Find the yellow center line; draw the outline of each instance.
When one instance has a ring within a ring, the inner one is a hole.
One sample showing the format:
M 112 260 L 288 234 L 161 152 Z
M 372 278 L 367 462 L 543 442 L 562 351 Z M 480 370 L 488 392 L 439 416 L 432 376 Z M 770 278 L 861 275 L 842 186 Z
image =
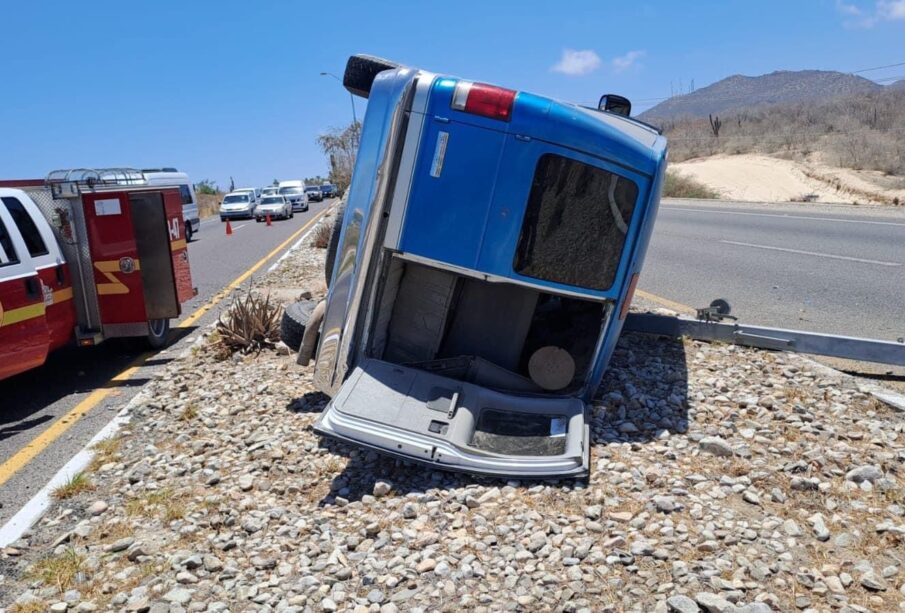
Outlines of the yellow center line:
M 118 383 L 129 379 L 156 353 L 148 352 L 139 356 L 123 370 L 91 393 L 68 412 L 28 443 L 0 466 L 0 487 L 4 484 L 50 445 L 103 400 L 116 391 Z M 229 294 L 232 290 L 236 288 L 325 214 L 329 208 L 321 211 L 302 227 L 236 279 L 228 286 L 177 326 L 183 328 L 190 326 Z
M 633 294 L 637 297 L 657 303 L 665 307 L 680 313 L 695 315 L 697 311 L 693 307 L 638 289 Z

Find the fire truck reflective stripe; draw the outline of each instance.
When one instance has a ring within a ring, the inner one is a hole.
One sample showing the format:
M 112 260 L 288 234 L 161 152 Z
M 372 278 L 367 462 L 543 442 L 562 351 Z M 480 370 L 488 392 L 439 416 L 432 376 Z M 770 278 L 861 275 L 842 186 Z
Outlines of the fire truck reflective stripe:
M 128 294 L 130 290 L 127 286 L 118 279 L 115 274 L 121 272 L 120 265 L 120 261 L 116 260 L 100 261 L 94 263 L 95 268 L 105 276 L 109 282 L 107 283 L 96 284 L 98 295 L 111 295 Z M 134 271 L 140 271 L 140 260 L 134 259 Z
M 53 292 L 53 304 L 56 304 L 70 300 L 73 298 L 73 289 L 70 287 L 64 289 Z
M 7 310 L 3 310 L 0 306 L 0 327 L 4 327 L 25 321 L 31 319 L 44 316 L 45 312 L 45 307 L 43 302 Z
M 173 241 L 170 243 L 171 251 L 177 251 L 183 249 L 187 247 L 187 243 L 185 239 L 181 239 L 179 240 Z

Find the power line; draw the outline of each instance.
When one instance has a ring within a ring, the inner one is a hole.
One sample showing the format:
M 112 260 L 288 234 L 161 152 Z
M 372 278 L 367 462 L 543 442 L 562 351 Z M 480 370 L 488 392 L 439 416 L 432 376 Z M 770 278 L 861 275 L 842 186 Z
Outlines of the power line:
M 890 68 L 905 66 L 905 62 L 900 62 L 881 66 L 861 69 L 847 72 L 837 71 L 846 74 L 856 74 Z M 678 94 L 676 95 L 638 99 L 634 99 L 633 102 L 641 103 L 646 102 L 658 102 L 687 95 L 689 94 Z M 905 77 L 901 76 L 889 77 L 871 79 L 876 82 L 894 81 Z
M 889 68 L 905 66 L 905 62 L 900 62 L 898 63 L 881 66 L 869 68 L 862 69 L 850 72 L 850 74 L 856 74 Z

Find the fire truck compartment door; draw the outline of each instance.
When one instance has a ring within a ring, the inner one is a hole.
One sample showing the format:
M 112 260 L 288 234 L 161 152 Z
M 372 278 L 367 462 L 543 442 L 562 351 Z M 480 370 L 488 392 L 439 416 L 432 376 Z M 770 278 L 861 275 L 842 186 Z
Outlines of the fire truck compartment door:
M 82 196 L 90 253 L 102 325 L 123 324 L 147 322 L 149 318 L 145 306 L 143 282 L 141 271 L 145 265 L 138 251 L 132 209 L 129 205 L 129 192 L 104 192 L 87 194 Z
M 131 210 L 137 250 L 141 264 L 140 272 L 143 285 L 145 311 L 149 320 L 174 318 L 179 316 L 180 308 L 176 287 L 171 254 L 170 231 L 164 203 L 164 195 L 160 192 L 140 192 L 129 194 L 129 203 Z
M 49 333 L 46 320 L 45 292 L 25 245 L 20 236 L 11 217 L 4 208 L 0 205 L 0 380 L 41 365 L 45 361 L 49 343 Z
M 170 189 L 162 192 L 163 194 L 170 252 L 178 303 L 183 303 L 193 298 L 195 294 L 191 276 L 185 228 L 182 198 L 180 192 Z

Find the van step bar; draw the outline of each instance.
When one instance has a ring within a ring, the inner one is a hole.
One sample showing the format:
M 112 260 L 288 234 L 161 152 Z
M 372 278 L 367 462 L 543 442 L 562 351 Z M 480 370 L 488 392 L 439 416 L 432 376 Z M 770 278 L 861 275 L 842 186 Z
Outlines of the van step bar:
M 897 342 L 824 334 L 795 330 L 713 321 L 702 321 L 684 317 L 669 316 L 646 313 L 629 313 L 622 331 L 635 332 L 676 338 L 684 336 L 697 340 L 722 342 L 757 348 L 827 356 L 901 366 L 905 366 L 905 340 L 901 339 Z

